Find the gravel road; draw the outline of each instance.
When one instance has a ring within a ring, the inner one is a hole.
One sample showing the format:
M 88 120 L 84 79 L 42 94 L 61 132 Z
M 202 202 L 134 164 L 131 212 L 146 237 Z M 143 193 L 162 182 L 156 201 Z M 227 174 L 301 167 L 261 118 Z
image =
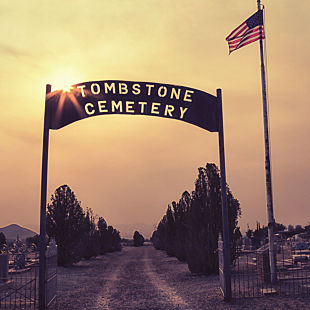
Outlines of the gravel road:
M 230 309 L 309 309 L 310 299 L 270 297 L 240 300 L 228 304 L 224 302 L 219 287 L 217 276 L 195 276 L 190 274 L 186 265 L 160 251 L 155 250 L 151 245 L 141 247 L 124 247 L 122 252 L 112 253 L 89 260 L 80 262 L 71 268 L 58 268 L 58 310 L 72 309 L 133 310 L 175 310 Z

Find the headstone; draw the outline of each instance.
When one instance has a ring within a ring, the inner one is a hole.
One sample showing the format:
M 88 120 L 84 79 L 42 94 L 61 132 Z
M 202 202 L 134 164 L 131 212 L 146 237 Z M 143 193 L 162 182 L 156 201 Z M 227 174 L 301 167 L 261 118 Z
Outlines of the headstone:
M 16 255 L 15 253 L 14 260 L 14 266 L 16 270 L 24 269 L 26 265 L 26 263 L 25 254 L 23 253 L 17 253 Z

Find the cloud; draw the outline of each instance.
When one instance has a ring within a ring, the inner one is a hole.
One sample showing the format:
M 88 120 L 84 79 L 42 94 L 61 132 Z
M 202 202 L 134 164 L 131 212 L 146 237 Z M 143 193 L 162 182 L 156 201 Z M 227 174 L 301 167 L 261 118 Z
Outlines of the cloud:
M 20 57 L 29 57 L 30 55 L 26 52 L 23 50 L 19 48 L 3 44 L 4 43 L 0 43 L 0 53 L 8 55 L 8 56 L 17 58 Z
M 21 121 L 18 123 L 24 123 L 22 127 L 17 128 L 16 126 L 0 124 L 0 129 L 2 136 L 3 141 L 12 141 L 12 139 L 14 139 L 24 143 L 24 144 L 31 145 L 37 145 L 41 142 L 40 137 L 40 132 L 41 131 L 37 130 L 38 124 L 37 122 L 34 127 L 34 125 L 30 126 L 30 122 L 21 122 Z

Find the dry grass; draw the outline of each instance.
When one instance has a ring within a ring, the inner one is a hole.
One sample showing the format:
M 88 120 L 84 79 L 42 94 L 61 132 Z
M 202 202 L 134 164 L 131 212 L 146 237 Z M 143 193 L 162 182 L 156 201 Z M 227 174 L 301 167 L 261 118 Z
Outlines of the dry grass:
M 237 300 L 231 303 L 224 303 L 220 290 L 217 276 L 195 276 L 190 274 L 186 264 L 182 263 L 160 251 L 156 251 L 151 245 L 138 248 L 125 247 L 122 252 L 113 253 L 86 261 L 81 262 L 72 267 L 58 269 L 58 309 L 99 309 L 122 310 L 130 309 L 141 310 L 171 310 L 176 309 L 185 310 L 221 309 L 310 309 L 310 298 L 290 298 L 276 296 Z

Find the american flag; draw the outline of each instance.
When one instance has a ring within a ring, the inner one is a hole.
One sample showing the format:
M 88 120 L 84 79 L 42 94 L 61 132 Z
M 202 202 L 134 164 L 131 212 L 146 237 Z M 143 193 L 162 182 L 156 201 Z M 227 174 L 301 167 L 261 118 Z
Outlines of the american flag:
M 226 39 L 229 45 L 229 53 L 230 53 L 244 46 L 256 41 L 260 39 L 260 37 L 265 38 L 264 32 L 263 21 L 263 11 L 259 10 L 250 17 L 227 36 Z

